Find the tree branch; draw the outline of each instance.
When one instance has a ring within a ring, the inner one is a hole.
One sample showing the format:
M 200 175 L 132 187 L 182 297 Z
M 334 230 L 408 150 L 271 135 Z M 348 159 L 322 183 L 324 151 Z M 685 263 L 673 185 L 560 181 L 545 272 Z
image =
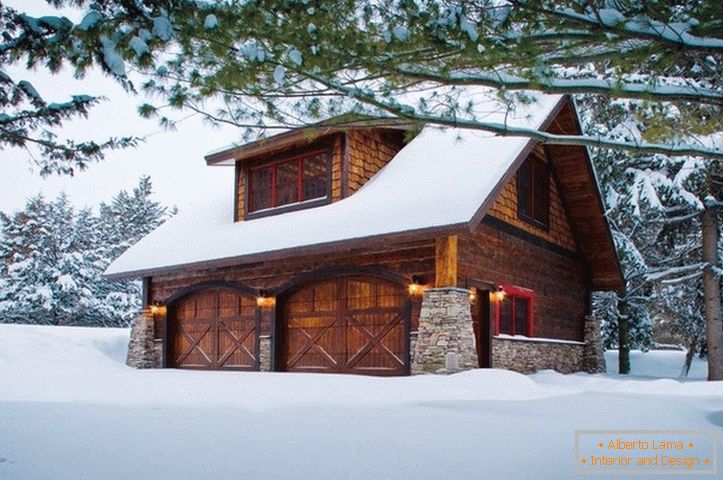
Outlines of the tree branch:
M 437 116 L 417 113 L 413 107 L 405 105 L 378 100 L 375 95 L 363 91 L 356 87 L 348 87 L 332 80 L 322 78 L 312 72 L 297 72 L 326 86 L 341 92 L 350 97 L 393 114 L 397 117 L 422 123 L 427 123 L 452 127 L 480 130 L 497 134 L 502 136 L 523 137 L 533 139 L 548 145 L 571 145 L 604 148 L 629 151 L 639 153 L 658 153 L 673 156 L 699 156 L 723 160 L 723 151 L 689 146 L 675 146 L 659 144 L 628 142 L 611 140 L 600 137 L 592 137 L 581 135 L 559 135 L 523 127 L 514 127 L 503 123 L 468 120 L 447 119 Z
M 415 68 L 409 65 L 400 65 L 395 69 L 399 73 L 420 80 L 433 81 L 448 85 L 483 86 L 511 90 L 535 90 L 551 94 L 598 94 L 614 98 L 638 99 L 643 98 L 661 101 L 692 101 L 706 104 L 723 105 L 723 94 L 716 90 L 682 86 L 670 86 L 664 87 L 630 83 L 615 83 L 611 81 L 592 79 L 552 79 L 540 77 L 529 79 L 498 72 L 480 73 L 451 73 L 447 75 L 442 75 L 430 70 Z

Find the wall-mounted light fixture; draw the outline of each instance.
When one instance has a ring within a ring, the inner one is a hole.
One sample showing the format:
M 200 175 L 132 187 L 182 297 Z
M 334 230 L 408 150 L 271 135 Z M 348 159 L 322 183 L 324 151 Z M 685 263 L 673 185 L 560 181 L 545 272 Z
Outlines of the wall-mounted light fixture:
M 267 292 L 263 290 L 259 292 L 259 295 L 256 300 L 257 302 L 257 306 L 261 308 L 273 308 L 276 303 L 276 298 Z
M 470 294 L 469 295 L 469 300 L 471 304 L 473 304 L 477 301 L 478 293 L 477 289 L 476 287 L 473 287 L 469 288 L 469 290 Z
M 411 296 L 419 296 L 423 294 L 425 289 L 425 285 L 426 283 L 424 278 L 416 275 L 412 275 L 411 282 L 408 287 L 408 291 Z
M 506 293 L 502 285 L 498 285 L 495 291 L 491 293 L 492 299 L 493 300 L 499 302 L 503 301 L 506 295 Z
M 165 305 L 163 305 L 159 302 L 154 302 L 153 304 L 149 306 L 150 313 L 155 317 L 156 316 L 165 316 L 167 310 Z

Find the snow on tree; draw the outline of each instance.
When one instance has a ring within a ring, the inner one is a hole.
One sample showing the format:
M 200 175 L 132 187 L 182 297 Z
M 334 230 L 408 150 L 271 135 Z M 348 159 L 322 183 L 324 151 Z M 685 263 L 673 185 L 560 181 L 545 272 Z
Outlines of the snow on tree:
M 722 130 L 720 67 L 723 46 L 720 2 L 657 0 L 640 1 L 598 0 L 583 3 L 578 0 L 405 0 L 314 2 L 303 0 L 274 0 L 267 2 L 209 2 L 197 0 L 94 1 L 86 0 L 53 0 L 54 7 L 75 6 L 88 9 L 78 25 L 60 15 L 31 16 L 0 5 L 4 33 L 0 51 L 0 66 L 24 63 L 29 69 L 42 66 L 53 72 L 67 64 L 80 76 L 95 64 L 131 92 L 137 85 L 161 99 L 166 105 L 142 105 L 139 112 L 147 116 L 158 115 L 162 107 L 185 108 L 205 115 L 211 121 L 252 128 L 297 125 L 347 112 L 397 116 L 421 122 L 477 128 L 505 135 L 529 136 L 543 142 L 601 146 L 650 153 L 701 155 L 723 159 L 723 150 L 697 145 L 689 136 Z M 603 137 L 550 134 L 488 122 L 460 92 L 471 86 L 492 87 L 512 105 L 527 98 L 523 91 L 536 90 L 550 93 L 597 94 L 609 98 L 640 99 L 651 103 L 650 115 L 644 119 L 646 135 L 632 142 Z M 70 171 L 100 157 L 105 149 L 130 145 L 134 139 L 110 140 L 101 144 L 60 142 L 53 130 L 70 117 L 83 116 L 98 99 L 79 95 L 65 104 L 45 105 L 42 92 L 4 72 L 0 84 L 5 112 L 0 121 L 0 144 L 42 147 L 47 171 Z M 145 78 L 134 83 L 130 70 L 138 70 Z M 172 120 L 163 116 L 160 123 L 171 126 Z M 681 112 L 673 122 L 669 115 L 671 111 Z
M 596 296 L 596 312 L 603 322 L 602 328 L 606 345 L 620 348 L 620 372 L 627 373 L 630 369 L 627 352 L 631 348 L 648 348 L 652 343 L 651 333 L 655 329 L 675 334 L 690 351 L 690 355 L 708 351 L 703 339 L 706 329 L 703 312 L 703 292 L 701 278 L 707 265 L 701 253 L 703 201 L 710 193 L 720 167 L 717 161 L 707 162 L 693 157 L 637 156 L 606 150 L 594 150 L 593 155 L 602 185 L 608 215 L 626 280 L 625 295 L 605 294 Z M 618 102 L 610 105 L 588 96 L 580 103 L 584 106 L 586 128 L 608 135 L 632 138 L 639 137 L 644 126 L 638 119 L 649 106 L 641 102 Z M 720 142 L 720 136 L 700 139 L 709 143 Z M 720 187 L 713 187 L 719 199 Z M 721 263 L 715 259 L 714 268 Z
M 151 199 L 152 187 L 148 177 L 143 177 L 132 193 L 122 191 L 108 204 L 101 204 L 98 216 L 88 209 L 75 211 L 64 194 L 50 202 L 41 196 L 31 197 L 23 210 L 12 215 L 0 214 L 0 323 L 34 323 L 39 324 L 125 326 L 140 309 L 140 282 L 107 281 L 102 275 L 108 264 L 130 246 L 159 225 L 168 217 L 167 209 Z

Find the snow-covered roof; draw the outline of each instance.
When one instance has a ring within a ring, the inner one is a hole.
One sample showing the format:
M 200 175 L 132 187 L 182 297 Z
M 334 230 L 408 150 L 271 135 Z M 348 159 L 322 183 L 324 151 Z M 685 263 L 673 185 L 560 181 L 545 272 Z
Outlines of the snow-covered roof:
M 112 263 L 106 271 L 106 275 L 117 277 L 141 276 L 172 268 L 242 263 L 257 255 L 295 251 L 303 247 L 317 247 L 367 239 L 399 233 L 467 225 L 507 177 L 514 162 L 529 143 L 529 139 L 520 137 L 500 137 L 483 131 L 448 128 L 425 127 L 422 132 L 401 150 L 390 162 L 358 191 L 345 199 L 323 206 L 238 222 L 233 221 L 233 191 L 222 191 L 196 208 L 183 211 L 146 236 Z M 536 102 L 512 113 L 490 108 L 486 121 L 506 122 L 513 126 L 539 128 L 562 100 L 560 96 L 539 95 Z

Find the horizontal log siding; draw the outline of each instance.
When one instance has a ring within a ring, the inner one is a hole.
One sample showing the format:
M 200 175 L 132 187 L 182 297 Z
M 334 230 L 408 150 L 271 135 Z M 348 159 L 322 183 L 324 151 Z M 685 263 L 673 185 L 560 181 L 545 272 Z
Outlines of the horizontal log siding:
M 557 184 L 551 174 L 550 179 L 550 200 L 549 217 L 550 223 L 547 231 L 518 218 L 517 187 L 517 175 L 514 175 L 506 185 L 493 204 L 488 213 L 490 215 L 516 227 L 570 250 L 576 250 L 576 244 L 561 198 Z M 534 151 L 537 156 L 547 161 L 543 148 L 538 145 Z
M 460 283 L 479 281 L 495 284 L 510 284 L 531 289 L 535 292 L 534 309 L 534 335 L 540 337 L 582 341 L 584 337 L 584 317 L 587 307 L 587 275 L 582 262 L 498 230 L 483 223 L 475 233 L 460 234 L 458 251 Z
M 355 130 L 348 133 L 349 142 L 349 193 L 352 194 L 360 188 L 395 156 L 403 146 L 403 132 L 388 132 L 377 130 Z
M 191 271 L 153 277 L 150 282 L 150 302 L 164 302 L 169 296 L 185 287 L 207 281 L 227 281 L 240 283 L 255 289 L 272 290 L 281 286 L 299 275 L 323 268 L 342 267 L 381 267 L 408 277 L 416 275 L 430 280 L 434 278 L 435 258 L 435 246 L 434 239 L 403 244 L 391 245 L 381 250 L 354 250 L 330 253 L 322 256 L 310 256 L 292 259 L 273 261 L 209 270 Z M 270 335 L 271 317 L 268 311 L 263 316 L 260 335 Z M 414 298 L 412 321 L 412 330 L 416 330 L 418 322 L 419 300 Z

